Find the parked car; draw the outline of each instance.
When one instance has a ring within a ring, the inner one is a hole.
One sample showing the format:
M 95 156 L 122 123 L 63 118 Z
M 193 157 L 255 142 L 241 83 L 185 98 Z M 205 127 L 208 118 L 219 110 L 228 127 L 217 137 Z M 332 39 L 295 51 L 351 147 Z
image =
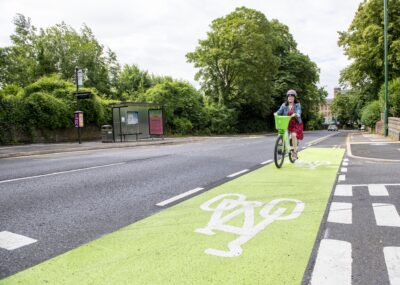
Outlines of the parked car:
M 361 131 L 365 131 L 365 125 L 361 125 L 359 129 Z
M 338 131 L 338 127 L 335 125 L 329 125 L 328 127 L 328 131 Z

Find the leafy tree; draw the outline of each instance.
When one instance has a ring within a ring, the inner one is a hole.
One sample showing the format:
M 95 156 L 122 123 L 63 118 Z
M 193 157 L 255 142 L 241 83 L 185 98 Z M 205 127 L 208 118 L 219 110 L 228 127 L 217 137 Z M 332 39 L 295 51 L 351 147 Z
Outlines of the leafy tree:
M 351 92 L 344 92 L 336 96 L 333 101 L 331 109 L 332 109 L 332 112 L 336 117 L 342 124 L 352 124 L 358 121 L 361 108 L 360 103 L 359 97 L 362 96 L 354 91 Z
M 383 56 L 384 52 L 383 21 L 383 2 L 380 0 L 365 0 L 360 5 L 350 26 L 347 31 L 339 32 L 339 38 L 338 45 L 344 48 L 345 53 L 353 62 L 341 72 L 341 79 L 342 84 L 347 84 L 354 89 L 358 89 L 362 97 L 361 101 L 366 102 L 377 99 L 378 92 L 384 80 L 384 61 Z M 388 0 L 388 36 L 389 52 L 388 56 L 389 70 L 389 79 L 400 76 L 400 1 L 394 0 Z
M 367 126 L 374 128 L 376 123 L 376 122 L 380 120 L 381 108 L 379 100 L 375 100 L 375 101 L 370 102 L 362 109 L 361 114 L 361 122 Z
M 179 128 L 182 130 L 182 125 L 184 125 L 187 130 L 192 129 L 188 127 L 187 120 L 191 123 L 194 129 L 199 129 L 203 121 L 203 114 L 202 110 L 203 106 L 203 99 L 199 92 L 192 86 L 189 83 L 180 81 L 165 81 L 164 83 L 158 84 L 147 90 L 142 101 L 160 104 L 164 106 L 164 113 L 167 125 L 173 132 Z M 177 119 L 175 118 L 180 118 L 179 123 Z M 183 119 L 184 117 L 187 121 Z
M 86 72 L 86 76 L 85 87 L 94 87 L 101 93 L 110 95 L 116 84 L 116 77 L 119 71 L 119 65 L 116 59 L 115 53 L 110 50 L 105 51 L 103 46 L 98 42 L 89 27 L 84 25 L 79 33 L 69 26 L 63 23 L 39 31 L 31 24 L 31 20 L 20 14 L 18 14 L 14 20 L 15 27 L 15 33 L 11 36 L 12 46 L 6 47 L 0 49 L 0 86 L 3 85 L 14 83 L 24 87 L 43 76 L 55 73 L 60 74 L 62 79 L 73 81 L 75 76 L 75 67 L 83 68 Z
M 400 77 L 397 78 L 392 80 L 391 80 L 388 85 L 388 110 L 389 116 L 398 117 L 400 117 Z M 379 98 L 381 106 L 381 110 L 384 110 L 384 85 L 382 85 L 382 87 L 379 93 Z
M 207 96 L 211 98 L 213 102 L 243 111 L 249 106 L 254 106 L 259 114 L 266 115 L 271 109 L 272 80 L 278 66 L 278 58 L 273 55 L 273 40 L 270 35 L 271 29 L 270 24 L 262 13 L 245 7 L 241 7 L 224 17 L 216 19 L 211 23 L 211 29 L 206 40 L 199 40 L 199 45 L 195 51 L 187 54 L 188 61 L 193 63 L 199 70 L 195 78 L 201 81 L 201 86 Z
M 125 101 L 125 100 L 130 101 L 137 101 L 140 94 L 144 94 L 148 89 L 154 85 L 152 78 L 147 71 L 141 71 L 137 65 L 124 65 L 124 66 L 118 76 L 118 84 L 117 88 L 118 92 L 118 97 Z

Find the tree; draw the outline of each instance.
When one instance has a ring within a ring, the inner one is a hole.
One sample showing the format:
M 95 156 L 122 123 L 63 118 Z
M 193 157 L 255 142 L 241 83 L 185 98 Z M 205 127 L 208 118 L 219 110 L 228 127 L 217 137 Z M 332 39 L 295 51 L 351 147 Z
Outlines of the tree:
M 350 26 L 347 31 L 339 32 L 339 38 L 338 45 L 344 48 L 345 53 L 353 62 L 341 72 L 341 76 L 340 81 L 345 84 L 354 89 L 358 89 L 364 102 L 372 101 L 377 99 L 379 90 L 384 80 L 384 61 L 383 56 L 384 52 L 383 21 L 383 2 L 380 0 L 369 0 L 361 3 Z M 388 36 L 389 52 L 388 56 L 389 70 L 389 80 L 400 76 L 400 1 L 394 0 L 388 0 Z
M 157 103 L 163 105 L 166 122 L 170 129 L 175 132 L 179 127 L 181 132 L 183 127 L 187 130 L 192 129 L 199 130 L 203 123 L 203 99 L 199 92 L 192 86 L 189 83 L 180 81 L 166 81 L 163 83 L 157 84 L 151 88 L 145 93 L 143 102 Z M 188 120 L 192 126 L 191 128 L 187 128 Z M 186 124 L 186 127 L 181 126 Z
M 336 96 L 333 101 L 331 109 L 332 109 L 332 112 L 336 117 L 342 124 L 352 124 L 358 121 L 361 108 L 360 103 L 359 97 L 362 96 L 354 91 L 342 93 Z
M 381 109 L 380 105 L 379 100 L 375 100 L 375 101 L 370 102 L 362 109 L 361 114 L 361 122 L 365 125 L 370 127 L 374 129 L 376 122 L 380 120 Z
M 205 93 L 212 101 L 224 106 L 237 109 L 241 114 L 251 105 L 258 115 L 265 117 L 271 110 L 271 98 L 273 82 L 273 77 L 276 72 L 279 63 L 277 57 L 273 55 L 273 42 L 270 24 L 262 13 L 242 6 L 225 17 L 215 19 L 211 25 L 211 30 L 208 34 L 207 39 L 199 41 L 199 45 L 195 51 L 187 54 L 188 61 L 193 63 L 199 70 L 196 77 Z
M 0 48 L 0 86 L 14 83 L 24 87 L 44 76 L 54 73 L 60 74 L 62 79 L 73 81 L 75 76 L 75 67 L 83 68 L 86 72 L 86 76 L 85 87 L 95 87 L 100 93 L 110 95 L 116 84 L 115 78 L 119 71 L 119 66 L 115 54 L 110 50 L 105 51 L 104 47 L 97 41 L 90 28 L 83 24 L 80 34 L 69 26 L 63 23 L 39 31 L 31 24 L 31 20 L 20 14 L 18 14 L 14 20 L 15 27 L 15 33 L 11 35 L 12 45 L 9 47 Z

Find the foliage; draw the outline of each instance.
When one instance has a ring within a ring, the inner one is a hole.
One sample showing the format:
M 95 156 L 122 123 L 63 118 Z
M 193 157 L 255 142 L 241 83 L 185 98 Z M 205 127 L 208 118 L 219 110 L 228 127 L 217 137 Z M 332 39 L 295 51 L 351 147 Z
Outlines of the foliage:
M 383 2 L 380 0 L 369 0 L 361 3 L 350 26 L 346 32 L 339 32 L 339 46 L 343 47 L 345 53 L 353 62 L 341 72 L 341 82 L 348 85 L 353 89 L 357 89 L 361 96 L 360 99 L 364 102 L 368 102 L 376 99 L 380 88 L 384 81 L 384 59 L 383 14 Z M 400 76 L 400 1 L 394 0 L 388 0 L 388 48 L 389 80 Z
M 297 50 L 297 45 L 287 27 L 276 20 L 268 21 L 264 14 L 258 11 L 242 7 L 224 17 L 214 20 L 205 40 L 200 40 L 198 46 L 195 51 L 187 54 L 188 61 L 193 63 L 199 70 L 196 75 L 196 79 L 200 81 L 201 87 L 207 97 L 214 103 L 225 106 L 236 111 L 238 120 L 235 126 L 242 132 L 265 130 L 266 126 L 265 122 L 286 97 L 286 91 L 292 88 L 298 91 L 304 108 L 303 115 L 306 121 L 311 114 L 317 111 L 319 105 L 327 95 L 326 91 L 315 86 L 319 80 L 319 69 L 308 57 Z
M 344 92 L 336 96 L 333 101 L 331 108 L 332 112 L 337 119 L 343 124 L 352 124 L 358 121 L 358 119 L 360 116 L 361 105 L 362 103 L 359 99 L 361 95 L 354 91 L 349 92 Z
M 16 27 L 15 33 L 11 36 L 12 46 L 0 49 L 0 85 L 5 85 L 13 83 L 24 87 L 40 78 L 40 77 L 54 73 L 60 74 L 62 79 L 67 80 L 74 80 L 76 66 L 82 68 L 86 71 L 86 77 L 85 86 L 90 87 L 94 87 L 101 93 L 106 94 L 110 94 L 113 85 L 119 69 L 115 54 L 110 50 L 105 51 L 103 46 L 99 44 L 89 27 L 83 26 L 80 34 L 70 27 L 63 23 L 39 31 L 31 24 L 31 20 L 20 14 L 13 20 Z
M 202 113 L 203 103 L 203 99 L 199 92 L 192 86 L 189 83 L 180 81 L 165 81 L 164 83 L 160 83 L 149 89 L 144 96 L 143 101 L 147 102 L 160 104 L 164 106 L 164 114 L 167 125 L 170 130 L 174 131 L 179 127 L 174 123 L 174 119 L 178 117 L 182 119 L 185 118 L 190 121 L 194 129 L 199 129 L 203 123 Z
M 400 117 L 400 77 L 397 78 L 389 82 L 388 87 L 388 112 L 389 116 L 398 117 Z M 384 110 L 384 86 L 383 84 L 380 92 L 379 95 L 381 107 L 382 110 Z
M 310 130 L 317 130 L 322 129 L 323 124 L 324 122 L 324 118 L 322 113 L 316 112 L 314 113 L 312 113 L 312 118 L 311 116 L 305 125 L 305 129 Z
M 365 125 L 374 128 L 376 122 L 380 120 L 381 109 L 380 105 L 379 100 L 375 100 L 375 101 L 370 102 L 362 109 L 361 114 L 361 122 Z
M 273 44 L 270 34 L 270 24 L 261 12 L 241 7 L 225 17 L 215 19 L 212 23 L 207 39 L 199 41 L 199 45 L 195 51 L 187 54 L 188 61 L 194 63 L 195 67 L 200 69 L 196 76 L 201 82 L 202 88 L 207 96 L 211 98 L 213 102 L 232 108 L 236 108 L 241 105 L 256 105 L 260 114 L 267 114 L 271 107 L 271 89 L 273 76 L 277 69 L 278 63 L 277 57 L 273 55 Z
M 236 127 L 237 121 L 237 113 L 234 109 L 230 109 L 224 106 L 213 103 L 206 103 L 205 108 L 205 120 L 207 123 L 205 130 L 215 134 L 220 134 L 233 133 L 237 131 Z

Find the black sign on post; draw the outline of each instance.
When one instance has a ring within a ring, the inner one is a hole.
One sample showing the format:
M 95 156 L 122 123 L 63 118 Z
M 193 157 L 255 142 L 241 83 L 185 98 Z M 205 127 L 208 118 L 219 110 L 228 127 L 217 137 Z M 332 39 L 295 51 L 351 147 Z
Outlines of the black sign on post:
M 75 92 L 76 97 L 78 100 L 83 99 L 90 99 L 92 95 L 92 93 L 90 92 L 81 92 L 77 91 L 79 92 Z

